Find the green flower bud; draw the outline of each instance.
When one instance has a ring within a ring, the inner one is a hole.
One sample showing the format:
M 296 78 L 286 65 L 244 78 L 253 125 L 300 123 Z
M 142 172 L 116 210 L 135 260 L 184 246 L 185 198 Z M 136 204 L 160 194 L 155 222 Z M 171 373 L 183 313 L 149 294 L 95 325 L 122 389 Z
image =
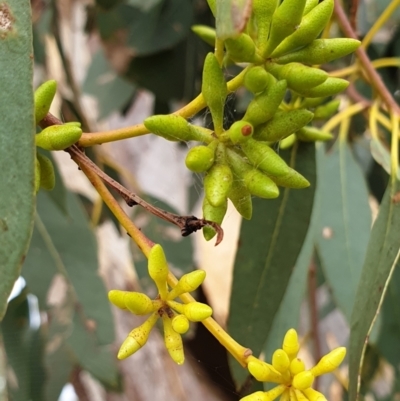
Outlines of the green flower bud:
M 281 349 L 276 349 L 278 350 L 275 350 L 272 356 L 272 364 L 275 369 L 282 374 L 287 372 L 289 368 L 290 364 L 290 361 L 288 356 L 285 351 Z
M 316 108 L 314 112 L 314 120 L 322 120 L 329 119 L 332 115 L 336 113 L 338 109 L 340 104 L 340 100 L 333 100 L 323 105 Z
M 81 123 L 77 121 L 73 121 L 71 122 L 67 122 L 63 124 L 66 125 L 78 127 L 80 128 L 81 127 Z
M 293 381 L 293 386 L 299 390 L 303 390 L 307 388 L 310 388 L 313 383 L 314 379 L 314 375 L 309 371 L 303 371 L 294 376 Z
M 202 25 L 195 25 L 191 27 L 192 31 L 198 36 L 205 42 L 210 45 L 210 46 L 215 47 L 216 33 L 215 29 L 212 28 L 208 26 Z
M 284 0 L 275 11 L 273 15 L 269 35 L 268 40 L 263 56 L 265 57 L 269 57 L 275 48 L 288 36 L 295 32 L 301 21 L 306 0 Z
M 36 145 L 44 149 L 49 150 L 63 150 L 77 142 L 81 138 L 82 134 L 81 128 L 75 126 L 67 125 L 53 125 L 46 128 L 39 133 L 35 135 Z
M 283 139 L 279 142 L 279 148 L 283 150 L 291 148 L 293 146 L 297 139 L 297 135 L 293 134 Z
M 144 124 L 146 128 L 154 134 L 162 137 L 170 141 L 181 141 L 198 140 L 196 133 L 186 119 L 180 116 L 172 114 L 167 115 L 155 115 L 148 118 L 144 120 Z
M 312 9 L 318 5 L 319 1 L 320 0 L 307 0 L 303 11 L 303 16 L 304 16 L 309 13 Z
M 310 387 L 311 388 L 309 388 L 302 390 L 302 393 L 311 401 L 327 401 L 326 397 L 321 393 L 317 391 Z
M 251 195 L 244 184 L 243 180 L 237 176 L 234 175 L 234 180 L 233 178 L 232 186 L 228 194 L 228 197 L 232 202 L 236 209 L 243 218 L 250 220 L 252 216 L 252 202 Z
M 279 190 L 273 180 L 262 173 L 257 169 L 249 165 L 242 157 L 232 150 L 228 150 L 227 157 L 230 164 L 236 175 L 243 180 L 243 183 L 249 193 L 262 198 L 271 199 L 279 196 Z
M 152 300 L 146 295 L 142 293 L 134 292 L 125 292 L 123 298 L 126 308 L 134 314 L 139 315 L 145 315 L 154 311 L 154 306 Z M 110 293 L 109 296 L 110 298 Z
M 271 57 L 278 57 L 298 48 L 305 46 L 317 38 L 329 21 L 332 15 L 334 4 L 334 0 L 325 0 L 321 2 L 302 18 L 300 25 L 296 31 L 285 39 L 274 51 L 271 55 Z
M 305 142 L 326 141 L 332 140 L 334 137 L 331 133 L 327 132 L 325 132 L 314 127 L 306 126 L 308 127 L 303 127 L 303 128 L 296 132 L 298 139 Z
M 185 359 L 182 339 L 180 334 L 175 331 L 172 326 L 172 322 L 170 318 L 164 314 L 162 317 L 164 330 L 164 340 L 167 350 L 171 357 L 178 365 L 182 365 Z
M 197 302 L 191 302 L 186 304 L 182 304 L 174 301 L 167 301 L 167 304 L 173 309 L 180 313 L 185 315 L 190 321 L 195 322 L 199 322 L 206 319 L 212 315 L 212 308 L 208 305 L 203 303 Z
M 337 369 L 342 362 L 346 354 L 346 347 L 340 347 L 333 350 L 321 358 L 317 365 L 313 367 L 310 371 L 314 376 L 319 376 L 324 374 L 329 373 Z
M 302 107 L 305 108 L 314 108 L 322 104 L 326 99 L 325 97 L 321 97 L 319 98 L 305 98 L 302 103 Z
M 50 80 L 45 82 L 37 88 L 34 94 L 35 112 L 35 120 L 37 125 L 48 113 L 57 89 L 57 84 L 55 80 Z
M 248 158 L 255 167 L 261 170 L 269 175 L 276 176 L 284 176 L 289 172 L 289 168 L 285 161 L 269 146 L 265 143 L 254 140 L 250 138 L 249 140 L 241 144 L 242 149 Z
M 250 103 L 243 118 L 244 121 L 247 121 L 255 126 L 263 123 L 269 120 L 273 117 L 282 101 L 286 92 L 287 86 L 286 80 L 282 80 L 274 83 L 265 90 L 256 96 Z
M 271 176 L 271 178 L 275 183 L 277 185 L 283 187 L 291 188 L 296 189 L 302 189 L 306 188 L 310 186 L 310 182 L 303 176 L 299 173 L 293 169 L 289 167 L 289 169 L 288 173 L 283 176 Z
M 264 53 L 268 38 L 272 19 L 272 17 L 278 5 L 279 1 L 277 0 L 267 0 L 269 1 L 261 0 L 253 0 L 253 14 L 257 25 L 258 47 L 261 54 Z
M 207 105 L 210 110 L 213 120 L 214 128 L 217 133 L 222 132 L 223 128 L 223 118 L 225 102 L 227 95 L 227 85 L 223 73 L 217 60 L 213 53 L 208 53 L 204 62 L 202 84 L 202 94 Z
M 55 185 L 55 174 L 53 164 L 51 160 L 45 156 L 44 156 L 39 153 L 37 153 L 37 161 L 39 162 L 40 166 L 40 187 L 44 189 L 49 191 L 53 189 Z
M 298 62 L 310 65 L 315 65 L 324 64 L 347 55 L 355 51 L 360 46 L 361 42 L 355 39 L 341 38 L 336 38 L 334 39 L 316 39 L 307 46 L 301 49 L 276 58 L 274 61 L 280 64 L 286 64 L 292 62 Z
M 338 94 L 347 88 L 349 84 L 349 82 L 343 79 L 339 78 L 329 77 L 325 82 L 313 88 L 298 90 L 294 91 L 302 96 L 307 97 L 326 97 Z
M 203 218 L 207 220 L 212 221 L 218 224 L 221 224 L 226 213 L 227 209 L 227 198 L 225 198 L 224 203 L 218 207 L 212 206 L 206 197 L 205 197 L 203 201 Z M 212 239 L 216 235 L 216 231 L 210 226 L 203 227 L 203 232 L 204 238 L 208 241 Z
M 219 141 L 215 141 L 211 144 L 214 146 L 203 146 L 205 145 L 196 146 L 190 149 L 186 156 L 185 163 L 187 168 L 192 171 L 198 173 L 204 172 L 209 170 L 214 163 L 215 148 Z
M 187 332 L 189 329 L 189 322 L 188 318 L 184 315 L 180 314 L 172 318 L 172 322 L 171 322 L 173 330 L 179 334 L 183 334 Z
M 167 287 L 167 279 L 169 271 L 167 261 L 162 246 L 159 244 L 155 244 L 151 249 L 148 258 L 148 271 L 150 276 L 155 283 L 159 292 L 161 299 L 166 299 L 168 294 Z
M 254 137 L 258 140 L 273 142 L 279 141 L 297 131 L 311 121 L 313 117 L 313 113 L 305 109 L 293 109 L 295 110 L 283 111 L 278 111 L 271 120 L 255 128 Z
M 235 62 L 241 62 L 258 63 L 263 61 L 256 53 L 256 48 L 255 44 L 253 40 L 248 34 L 242 33 L 237 38 L 233 39 L 226 39 L 224 42 L 227 52 L 228 58 Z
M 252 376 L 254 377 L 259 381 L 266 381 L 273 382 L 277 383 L 282 382 L 283 379 L 281 374 L 273 368 L 273 366 L 254 358 L 254 359 L 249 362 L 247 367 Z
M 241 120 L 234 123 L 233 123 L 227 132 L 232 142 L 235 144 L 245 141 L 253 135 L 253 126 L 249 123 L 245 121 Z
M 249 69 L 246 73 L 244 77 L 244 85 L 250 92 L 254 93 L 258 93 L 263 91 L 266 87 L 271 85 L 275 81 L 271 76 L 262 66 L 256 66 Z
M 179 280 L 177 284 L 169 293 L 167 299 L 172 300 L 184 293 L 188 293 L 196 290 L 203 282 L 206 276 L 206 272 L 203 270 L 196 270 L 182 276 Z
M 41 181 L 40 173 L 41 175 L 40 163 L 37 157 L 35 160 L 35 193 L 37 193 L 39 191 L 40 187 L 40 179 Z

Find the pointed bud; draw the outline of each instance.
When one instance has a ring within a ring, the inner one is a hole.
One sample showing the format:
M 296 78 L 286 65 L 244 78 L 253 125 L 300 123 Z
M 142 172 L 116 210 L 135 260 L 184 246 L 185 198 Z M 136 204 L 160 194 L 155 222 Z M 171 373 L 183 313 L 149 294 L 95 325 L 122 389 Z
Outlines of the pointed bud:
M 240 143 L 246 140 L 252 136 L 254 130 L 252 125 L 245 121 L 241 120 L 234 123 L 233 123 L 227 132 L 231 140 L 234 144 Z
M 55 185 L 55 174 L 53 164 L 51 160 L 45 156 L 44 156 L 39 153 L 37 153 L 37 160 L 39 161 L 40 167 L 40 187 L 44 189 L 49 191 L 53 189 Z
M 308 399 L 308 400 L 313 401 L 327 401 L 327 400 L 323 394 L 317 391 L 310 387 L 310 388 L 302 390 L 302 391 Z
M 124 359 L 128 357 L 137 351 L 144 346 L 148 339 L 149 335 L 159 316 L 157 312 L 155 312 L 140 326 L 136 328 L 131 331 L 126 339 L 121 346 L 117 356 L 120 360 Z
M 297 138 L 298 137 L 294 134 L 293 134 L 283 139 L 279 142 L 279 148 L 283 150 L 291 148 L 296 142 Z
M 319 1 L 320 0 L 307 0 L 304 8 L 303 15 L 304 16 L 308 14 L 312 9 L 318 5 Z
M 167 287 L 167 279 L 169 271 L 167 261 L 163 249 L 160 244 L 155 244 L 151 249 L 149 254 L 148 261 L 148 271 L 150 276 L 155 283 L 159 292 L 161 299 L 166 299 L 168 294 Z
M 183 304 L 173 301 L 167 301 L 167 303 L 170 307 L 178 312 L 178 313 L 183 314 L 192 322 L 198 322 L 206 319 L 212 315 L 212 308 L 208 305 L 198 302 L 191 302 L 187 304 Z
M 287 174 L 283 176 L 271 176 L 271 178 L 275 183 L 277 185 L 283 187 L 291 188 L 296 189 L 302 189 L 306 188 L 310 186 L 310 182 L 302 175 L 293 169 L 289 167 L 289 170 Z
M 264 382 L 269 381 L 267 382 L 281 383 L 283 382 L 283 378 L 281 374 L 277 371 L 270 365 L 255 358 L 249 362 L 247 367 L 252 376 L 256 378 L 256 380 Z
M 267 399 L 264 391 L 257 391 L 240 399 L 240 401 L 267 401 Z
M 214 162 L 215 146 L 213 148 L 209 146 L 199 145 L 201 146 L 196 146 L 190 149 L 186 156 L 185 163 L 187 168 L 192 171 L 198 173 L 204 172 L 210 169 Z M 217 140 L 213 142 L 218 142 Z
M 274 61 L 280 64 L 286 64 L 292 62 L 304 63 L 310 65 L 317 65 L 324 64 L 347 55 L 355 51 L 361 44 L 359 40 L 344 38 L 337 38 L 333 39 L 316 39 L 307 46 L 297 51 L 291 52 L 286 55 L 274 59 Z
M 340 100 L 333 100 L 323 105 L 316 108 L 314 112 L 314 120 L 324 120 L 329 118 L 334 114 L 336 113 L 338 109 L 340 104 Z
M 253 93 L 257 93 L 261 92 L 266 89 L 266 87 L 271 85 L 274 81 L 273 77 L 261 66 L 256 66 L 249 69 L 246 73 L 244 77 L 244 85 L 249 91 Z
M 323 131 L 317 128 L 308 126 L 302 128 L 296 132 L 296 135 L 298 139 L 305 142 L 326 141 L 332 140 L 334 137 L 331 133 Z
M 202 94 L 207 105 L 210 110 L 212 117 L 215 131 L 219 133 L 223 131 L 223 120 L 225 101 L 227 94 L 227 85 L 221 68 L 214 54 L 212 53 L 208 53 L 204 62 L 202 82 Z
M 282 348 L 288 355 L 290 360 L 297 356 L 298 350 L 299 352 L 300 346 L 298 340 L 298 336 L 296 330 L 292 328 L 293 329 L 289 329 L 285 335 Z
M 127 309 L 126 305 L 125 304 L 124 297 L 127 292 L 127 291 L 114 290 L 110 290 L 108 294 L 109 301 L 116 306 L 121 309 Z
M 285 385 L 280 385 L 266 392 L 265 393 L 265 401 L 271 401 L 275 400 L 278 396 L 282 395 L 287 389 L 288 387 Z
M 147 129 L 154 134 L 162 137 L 170 141 L 183 141 L 196 140 L 195 134 L 190 125 L 184 117 L 172 114 L 167 115 L 154 115 L 144 120 L 144 124 Z
M 341 92 L 347 88 L 349 84 L 349 82 L 341 78 L 329 77 L 325 82 L 313 88 L 308 89 L 296 90 L 299 95 L 306 97 L 326 97 L 335 95 Z
M 300 390 L 303 390 L 310 387 L 313 383 L 314 379 L 314 376 L 311 371 L 304 371 L 295 375 L 292 383 L 294 387 Z
M 278 111 L 271 120 L 255 128 L 254 137 L 258 140 L 268 141 L 271 142 L 275 142 L 285 138 L 303 127 L 311 121 L 313 117 L 313 113 L 305 109 L 294 109 L 296 110 L 282 111 Z
M 243 218 L 250 220 L 252 215 L 252 202 L 251 195 L 244 184 L 243 179 L 239 178 L 240 177 L 234 175 L 234 177 L 230 191 L 228 194 L 229 199 L 231 200 L 236 209 Z
M 272 364 L 275 369 L 282 374 L 288 371 L 290 365 L 290 361 L 288 356 L 286 352 L 281 349 L 277 349 L 273 354 L 272 359 Z
M 82 135 L 82 131 L 79 127 L 68 125 L 62 124 L 64 125 L 53 125 L 46 128 L 39 133 L 35 135 L 36 145 L 44 149 L 49 150 L 63 150 L 72 145 L 78 141 Z
M 193 25 L 191 28 L 192 31 L 205 42 L 214 48 L 215 47 L 216 33 L 215 29 L 212 28 L 208 26 L 202 25 Z
M 133 313 L 137 315 L 145 315 L 154 311 L 154 306 L 152 300 L 146 295 L 142 293 L 134 292 L 126 292 L 124 295 L 124 302 L 127 309 Z
M 172 326 L 173 330 L 179 334 L 185 334 L 189 329 L 189 321 L 187 317 L 185 315 L 179 314 L 172 318 Z
M 177 284 L 169 293 L 167 299 L 172 300 L 184 293 L 188 293 L 196 290 L 204 281 L 207 273 L 203 270 L 196 270 L 182 276 L 179 280 Z
M 210 169 L 204 179 L 204 185 L 205 195 L 208 201 L 212 206 L 216 207 L 223 206 L 226 202 L 227 196 L 231 187 L 233 179 L 232 171 L 228 165 L 224 163 L 215 163 Z
M 284 160 L 269 146 L 265 143 L 257 141 L 251 138 L 241 144 L 241 146 L 243 151 L 251 162 L 255 167 L 272 176 L 281 176 L 285 175 L 290 171 L 288 166 Z
M 308 398 L 302 393 L 303 392 L 295 388 L 294 391 L 297 401 L 308 401 Z
M 255 96 L 255 98 L 250 102 L 248 106 L 245 114 L 243 118 L 244 121 L 248 121 L 250 123 L 254 126 L 261 124 L 269 120 L 273 117 L 282 101 L 285 95 L 287 88 L 287 84 L 285 80 L 281 80 L 274 83 L 269 86 L 262 92 Z
M 291 361 L 290 366 L 290 371 L 292 375 L 296 375 L 301 372 L 305 371 L 305 366 L 304 362 L 300 359 L 299 358 L 295 358 Z
M 241 62 L 258 63 L 263 61 L 256 53 L 256 48 L 255 44 L 253 40 L 248 34 L 242 33 L 237 38 L 233 39 L 230 38 L 225 40 L 224 43 L 227 51 L 227 55 L 232 61 L 237 62 Z
M 281 56 L 294 50 L 305 46 L 317 38 L 329 21 L 332 15 L 334 4 L 334 0 L 324 0 L 307 13 L 302 19 L 300 24 L 294 33 L 289 36 L 281 42 L 271 55 L 272 58 Z
M 175 331 L 172 326 L 172 322 L 170 318 L 164 314 L 162 317 L 163 321 L 164 333 L 164 341 L 168 352 L 173 360 L 179 365 L 183 364 L 185 359 L 182 339 L 180 334 Z
M 77 121 L 73 121 L 69 122 L 65 122 L 64 125 L 74 126 L 77 127 L 81 128 L 81 123 Z
M 35 163 L 35 193 L 37 193 L 39 191 L 40 187 L 40 179 L 41 181 L 40 173 L 41 175 L 40 163 L 37 157 L 36 156 Z
M 221 224 L 225 216 L 227 209 L 227 197 L 223 204 L 219 206 L 215 207 L 216 206 L 211 205 L 206 196 L 203 200 L 203 204 L 202 208 L 203 212 L 203 219 L 214 222 L 218 224 Z M 216 232 L 213 227 L 209 226 L 203 227 L 203 232 L 204 238 L 208 241 L 212 239 L 216 234 Z
M 335 349 L 326 355 L 321 358 L 317 365 L 310 370 L 314 376 L 319 376 L 323 374 L 329 373 L 337 369 L 342 362 L 346 354 L 346 347 L 340 347 Z
M 216 0 L 207 0 L 208 5 L 211 11 L 215 18 L 216 12 Z
M 57 84 L 55 80 L 50 80 L 45 82 L 37 88 L 34 94 L 35 112 L 35 120 L 37 125 L 48 113 L 57 89 Z

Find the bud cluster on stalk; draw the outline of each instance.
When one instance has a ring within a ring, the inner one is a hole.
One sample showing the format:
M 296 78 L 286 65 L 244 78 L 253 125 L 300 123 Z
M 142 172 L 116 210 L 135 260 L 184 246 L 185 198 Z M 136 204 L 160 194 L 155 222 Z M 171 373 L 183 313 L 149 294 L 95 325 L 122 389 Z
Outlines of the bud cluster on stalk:
M 330 118 L 338 109 L 340 101 L 329 99 L 347 88 L 349 83 L 343 79 L 330 77 L 327 72 L 312 66 L 326 63 L 352 53 L 360 44 L 358 40 L 342 38 L 324 39 L 318 38 L 332 16 L 334 0 L 292 0 L 278 1 L 252 0 L 252 15 L 244 31 L 236 36 L 224 39 L 224 54 L 222 62 L 212 53 L 208 54 L 204 62 L 202 82 L 202 95 L 212 117 L 214 131 L 191 124 L 179 115 L 156 115 L 145 120 L 144 124 L 150 131 L 169 140 L 202 142 L 202 144 L 191 148 L 186 156 L 186 166 L 193 172 L 205 174 L 204 185 L 203 218 L 220 224 L 225 215 L 229 198 L 243 218 L 250 219 L 252 215 L 252 195 L 269 199 L 279 197 L 279 187 L 302 189 L 310 185 L 307 179 L 289 166 L 275 151 L 277 142 L 280 148 L 288 148 L 298 141 L 313 142 L 331 140 L 333 135 L 311 125 L 312 121 Z M 229 92 L 223 68 L 232 63 L 247 64 L 242 84 L 253 96 L 242 119 L 225 130 L 223 125 L 225 101 Z M 211 45 L 215 45 L 217 38 L 216 31 L 209 27 L 198 25 L 192 28 L 195 33 Z M 214 229 L 208 226 L 202 230 L 207 241 L 215 235 Z M 214 15 L 217 11 L 216 0 L 207 0 Z

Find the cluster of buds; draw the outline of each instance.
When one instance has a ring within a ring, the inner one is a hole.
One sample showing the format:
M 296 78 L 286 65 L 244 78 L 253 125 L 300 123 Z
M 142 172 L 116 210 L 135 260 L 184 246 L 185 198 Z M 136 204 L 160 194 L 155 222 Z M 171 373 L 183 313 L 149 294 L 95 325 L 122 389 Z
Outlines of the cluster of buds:
M 278 349 L 273 353 L 271 365 L 254 357 L 250 357 L 248 361 L 248 371 L 259 381 L 277 383 L 276 387 L 266 392 L 258 391 L 241 399 L 241 401 L 271 401 L 281 396 L 280 401 L 326 401 L 325 396 L 312 388 L 315 377 L 332 372 L 337 369 L 343 360 L 346 354 L 346 349 L 343 347 L 336 348 L 321 358 L 321 359 L 313 368 L 306 370 L 304 362 L 297 356 L 300 346 L 298 340 L 297 332 L 291 328 L 286 334 L 283 341 L 282 349 Z
M 109 300 L 116 306 L 122 309 L 126 309 L 136 315 L 150 315 L 144 323 L 131 331 L 118 352 L 118 359 L 124 359 L 133 354 L 145 345 L 149 337 L 150 332 L 159 318 L 162 318 L 165 345 L 172 359 L 179 365 L 184 364 L 184 351 L 181 335 L 187 332 L 189 328 L 189 322 L 199 322 L 211 316 L 212 310 L 210 306 L 197 302 L 183 304 L 173 300 L 183 294 L 196 290 L 204 281 L 206 274 L 204 270 L 197 270 L 182 276 L 174 288 L 169 289 L 167 281 L 169 271 L 163 248 L 157 243 L 151 249 L 148 260 L 148 271 L 158 290 L 158 295 L 153 301 L 146 295 L 142 293 L 113 290 L 109 292 Z

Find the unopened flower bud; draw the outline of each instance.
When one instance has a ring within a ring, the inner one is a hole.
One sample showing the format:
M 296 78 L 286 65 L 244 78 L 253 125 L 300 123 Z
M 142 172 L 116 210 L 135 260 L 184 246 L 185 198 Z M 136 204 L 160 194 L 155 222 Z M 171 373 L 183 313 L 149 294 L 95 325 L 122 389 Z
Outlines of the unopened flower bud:
M 183 304 L 173 301 L 167 301 L 168 305 L 173 309 L 180 313 L 185 315 L 190 321 L 194 322 L 198 322 L 206 319 L 212 315 L 212 308 L 208 305 L 198 302 L 191 302 L 187 304 Z
M 304 371 L 295 375 L 293 379 L 293 386 L 298 389 L 301 390 L 311 387 L 315 377 L 311 371 Z
M 172 327 L 177 333 L 182 334 L 186 333 L 188 331 L 189 327 L 189 321 L 187 317 L 185 315 L 179 314 L 172 318 Z
M 273 368 L 273 366 L 254 358 L 249 362 L 247 367 L 252 376 L 256 378 L 256 380 L 261 381 L 266 381 L 278 383 L 283 383 L 283 378 L 281 374 Z
M 317 365 L 310 370 L 314 376 L 319 376 L 323 374 L 329 373 L 333 371 L 338 368 L 338 367 L 342 362 L 346 354 L 346 347 L 340 347 L 333 350 L 329 353 L 321 358 Z
M 37 88 L 34 94 L 35 112 L 35 120 L 37 124 L 47 115 L 50 109 L 51 104 L 55 95 L 57 87 L 57 84 L 55 80 L 50 80 L 45 82 Z
M 292 375 L 296 375 L 299 373 L 304 371 L 305 370 L 305 366 L 304 362 L 300 359 L 299 358 L 295 358 L 291 361 L 290 366 L 290 371 Z
M 172 300 L 184 293 L 188 293 L 196 290 L 203 282 L 206 276 L 206 272 L 203 270 L 196 270 L 182 276 L 179 280 L 177 284 L 169 293 L 167 299 Z
M 289 329 L 285 335 L 282 348 L 288 354 L 289 358 L 289 359 L 293 359 L 297 354 L 299 350 L 300 346 L 298 340 L 298 336 L 296 330 L 292 328 L 293 329 Z
M 53 125 L 46 128 L 39 133 L 35 135 L 36 145 L 44 149 L 49 150 L 63 150 L 77 142 L 81 138 L 82 134 L 82 129 L 78 127 L 69 125 L 62 124 L 64 125 Z
M 290 361 L 288 356 L 285 351 L 281 349 L 277 349 L 273 354 L 272 359 L 272 364 L 275 369 L 282 374 L 288 371 L 290 365 Z
M 309 388 L 302 390 L 302 391 L 308 399 L 308 400 L 313 401 L 327 401 L 326 397 L 321 393 L 317 391 L 310 387 L 311 388 Z
M 151 249 L 149 254 L 148 261 L 148 271 L 150 276 L 155 283 L 159 292 L 161 299 L 166 299 L 168 294 L 167 287 L 167 279 L 169 271 L 167 261 L 162 246 L 156 243 Z
M 180 334 L 175 331 L 172 326 L 172 321 L 165 313 L 162 317 L 163 321 L 164 333 L 164 341 L 168 352 L 173 360 L 179 365 L 183 364 L 185 359 L 182 339 Z

